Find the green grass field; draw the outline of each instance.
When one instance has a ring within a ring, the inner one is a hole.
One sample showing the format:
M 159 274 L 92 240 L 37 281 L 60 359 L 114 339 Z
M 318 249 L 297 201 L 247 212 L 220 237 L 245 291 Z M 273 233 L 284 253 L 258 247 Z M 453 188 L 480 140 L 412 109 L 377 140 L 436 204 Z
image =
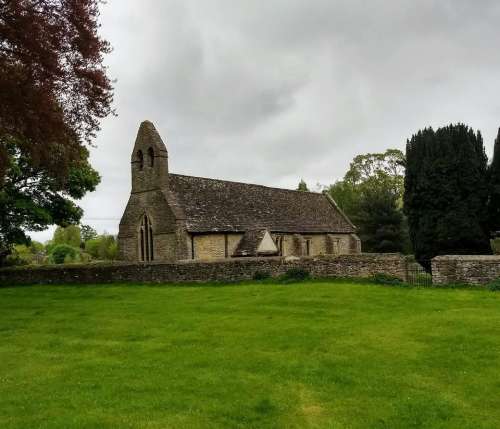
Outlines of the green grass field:
M 500 294 L 485 290 L 408 288 L 334 282 L 313 282 L 297 284 L 249 284 L 229 286 L 38 286 L 0 289 L 0 428 L 392 428 L 500 428 Z

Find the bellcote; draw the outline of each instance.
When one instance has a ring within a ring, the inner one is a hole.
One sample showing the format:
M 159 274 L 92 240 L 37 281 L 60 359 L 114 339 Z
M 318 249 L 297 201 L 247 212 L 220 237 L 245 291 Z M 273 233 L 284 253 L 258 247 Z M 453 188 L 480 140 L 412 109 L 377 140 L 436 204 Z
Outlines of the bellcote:
M 165 145 L 156 129 L 152 123 L 148 121 L 143 121 L 139 128 L 131 157 L 132 185 L 132 193 L 160 189 L 168 189 L 168 153 Z

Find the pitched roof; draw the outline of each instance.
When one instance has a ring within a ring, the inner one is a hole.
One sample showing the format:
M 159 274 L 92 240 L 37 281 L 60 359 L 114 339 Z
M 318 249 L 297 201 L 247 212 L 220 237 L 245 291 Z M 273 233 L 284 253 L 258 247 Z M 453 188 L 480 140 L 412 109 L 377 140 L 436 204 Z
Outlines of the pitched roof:
M 191 232 L 240 232 L 266 229 L 272 232 L 315 233 L 347 233 L 354 232 L 355 228 L 341 212 L 333 201 L 328 198 L 325 194 L 290 190 L 243 183 L 174 174 L 169 174 L 169 201 L 177 216 L 181 215 L 186 221 L 187 230 Z

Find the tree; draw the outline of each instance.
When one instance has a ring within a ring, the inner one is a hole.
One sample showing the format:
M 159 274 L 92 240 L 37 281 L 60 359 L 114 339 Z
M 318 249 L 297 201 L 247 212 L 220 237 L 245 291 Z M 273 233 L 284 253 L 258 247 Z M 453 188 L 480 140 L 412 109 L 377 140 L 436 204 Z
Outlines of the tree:
M 300 191 L 309 191 L 308 187 L 306 183 L 303 179 L 301 179 L 298 185 L 297 190 Z
M 80 225 L 81 238 L 83 243 L 87 242 L 89 240 L 96 238 L 98 234 L 97 233 L 95 229 L 88 225 L 87 225 L 81 224 L 83 225 Z
M 85 242 L 85 251 L 95 259 L 104 260 L 113 260 L 117 259 L 118 251 L 117 243 L 115 237 L 107 234 L 103 234 L 96 237 Z
M 99 120 L 111 113 L 112 86 L 103 63 L 103 55 L 111 51 L 109 44 L 98 36 L 99 0 L 14 0 L 0 2 L 0 254 L 5 255 L 13 243 L 29 241 L 23 230 L 42 230 L 54 223 L 62 225 L 79 222 L 82 212 L 69 198 L 80 199 L 86 192 L 94 190 L 100 178 L 88 162 L 89 153 L 86 147 L 99 129 Z
M 9 154 L 12 154 L 9 173 L 0 189 L 0 252 L 3 248 L 4 255 L 10 250 L 12 243 L 25 243 L 30 242 L 24 230 L 42 230 L 52 224 L 65 225 L 78 222 L 82 214 L 82 210 L 70 198 L 80 198 L 88 191 L 94 190 L 99 180 L 99 176 L 86 161 L 73 167 L 67 181 L 64 185 L 60 184 L 44 170 L 37 170 L 30 166 L 28 161 L 9 145 Z
M 362 195 L 359 201 L 358 211 L 356 216 L 356 220 L 361 227 L 359 232 L 359 236 L 365 249 L 374 252 L 399 252 L 403 251 L 405 247 L 405 241 L 401 238 L 405 235 L 404 227 L 403 214 L 398 205 L 398 200 L 399 196 L 395 193 L 387 186 L 382 186 L 374 180 L 367 180 L 361 190 Z
M 361 193 L 359 190 L 359 186 L 347 180 L 338 180 L 327 188 L 328 192 L 346 215 L 353 220 L 357 213 L 360 203 Z
M 406 165 L 404 207 L 408 220 L 410 236 L 416 259 L 426 268 L 430 270 L 430 259 L 439 254 L 484 254 L 491 253 L 488 237 L 486 207 L 488 192 L 486 169 L 487 161 L 480 132 L 476 132 L 462 123 L 441 128 L 435 131 L 431 127 L 419 131 L 408 140 L 406 148 Z
M 81 236 L 80 227 L 76 225 L 70 225 L 64 228 L 62 227 L 57 227 L 54 233 L 52 241 L 53 245 L 66 244 L 76 248 L 80 247 L 81 241 Z
M 349 169 L 342 180 L 336 182 L 328 188 L 328 192 L 346 214 L 358 228 L 358 233 L 361 239 L 364 250 L 368 252 L 380 252 L 409 251 L 409 245 L 408 234 L 405 227 L 406 221 L 402 212 L 402 204 L 405 158 L 402 152 L 396 149 L 389 149 L 382 153 L 370 153 L 356 156 L 351 163 Z
M 500 129 L 499 129 L 494 145 L 493 159 L 488 169 L 489 191 L 489 197 L 487 211 L 488 209 L 488 223 L 489 231 L 494 233 L 496 235 L 500 230 Z
M 404 184 L 405 158 L 403 152 L 397 149 L 388 149 L 382 153 L 370 153 L 356 156 L 351 163 L 348 171 L 344 177 L 344 181 L 351 183 L 353 185 L 358 185 L 370 180 L 374 177 L 384 181 L 393 188 L 393 193 L 402 196 L 403 192 Z

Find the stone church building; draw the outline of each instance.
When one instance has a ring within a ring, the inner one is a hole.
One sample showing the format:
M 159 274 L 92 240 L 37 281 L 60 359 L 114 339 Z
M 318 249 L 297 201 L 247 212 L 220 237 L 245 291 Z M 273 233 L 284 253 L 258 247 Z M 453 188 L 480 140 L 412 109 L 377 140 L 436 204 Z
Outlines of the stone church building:
M 355 227 L 326 193 L 304 192 L 229 181 L 196 177 L 169 173 L 167 149 L 152 123 L 145 120 L 140 126 L 131 157 L 132 187 L 130 198 L 120 222 L 118 240 L 121 259 L 140 262 L 227 258 L 255 256 L 311 256 L 323 254 L 359 253 L 361 249 L 360 241 L 355 232 Z

